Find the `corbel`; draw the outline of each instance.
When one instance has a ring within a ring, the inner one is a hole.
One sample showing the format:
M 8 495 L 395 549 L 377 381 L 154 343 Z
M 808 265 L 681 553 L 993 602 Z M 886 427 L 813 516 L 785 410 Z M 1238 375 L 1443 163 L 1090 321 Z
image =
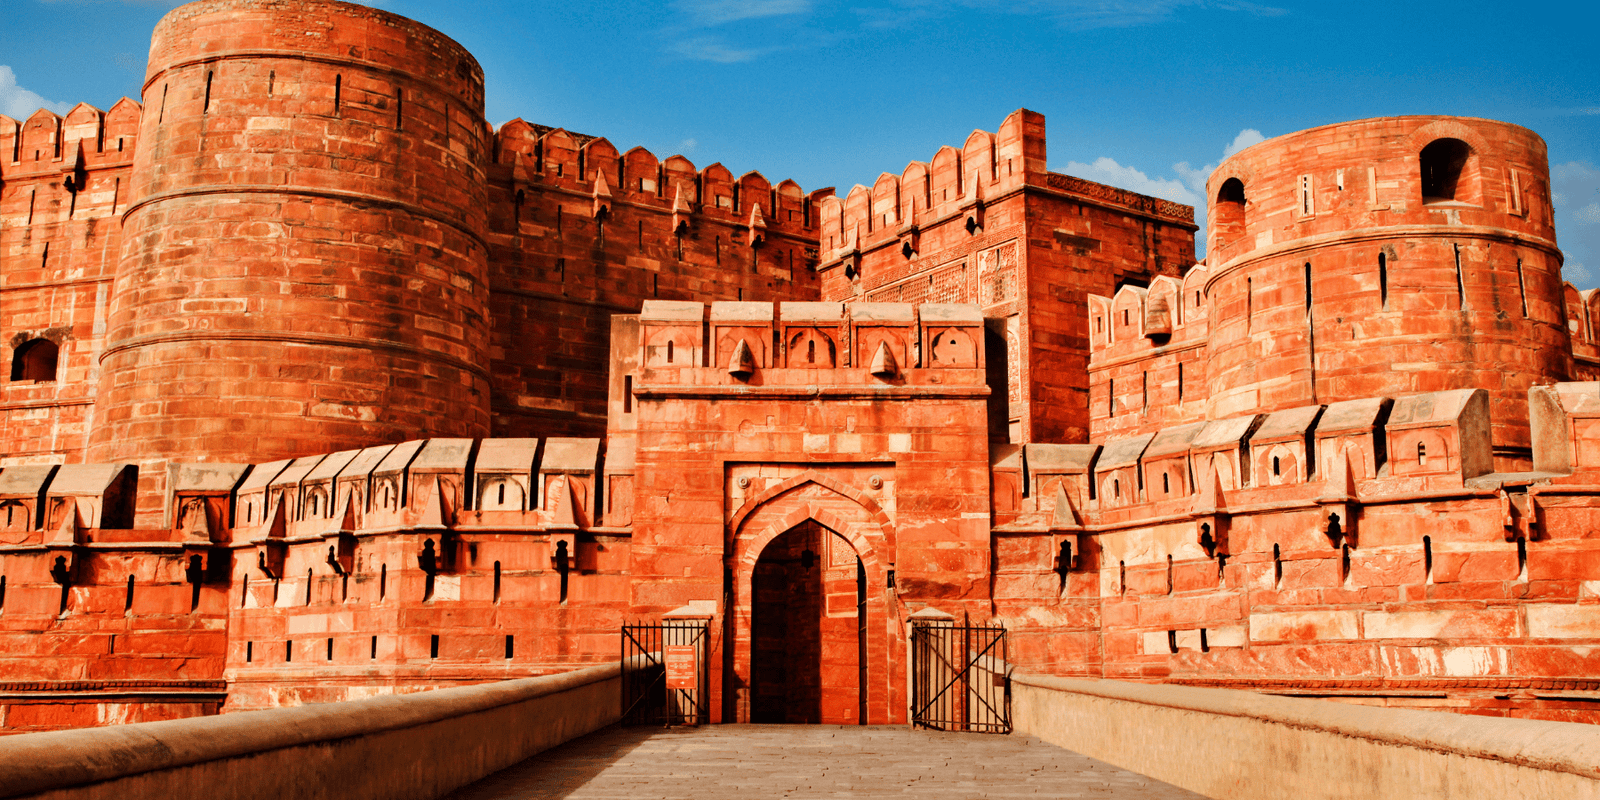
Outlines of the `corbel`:
M 740 338 L 733 350 L 727 368 L 727 372 L 736 378 L 747 379 L 753 375 L 756 369 L 754 356 L 747 343 L 744 339 Z
M 1500 502 L 1504 537 L 1507 542 L 1513 542 L 1520 538 L 1529 542 L 1537 540 L 1542 529 L 1541 512 L 1536 493 L 1531 488 L 1523 492 L 1510 492 L 1502 487 L 1498 493 Z
M 917 219 L 917 210 L 914 204 L 911 214 L 905 218 L 897 231 L 897 236 L 900 243 L 902 256 L 909 260 L 919 252 L 920 244 L 920 229 Z
M 753 203 L 750 217 L 747 223 L 748 231 L 748 243 L 753 249 L 766 241 L 767 226 L 764 220 L 759 203 Z
M 323 533 L 324 542 L 328 544 L 328 562 L 337 575 L 350 575 L 354 569 L 357 540 L 355 535 L 357 524 L 353 503 L 354 491 L 345 495 L 340 512 L 334 515 L 334 524 Z
M 1356 518 L 1360 505 L 1349 460 L 1348 451 L 1342 453 L 1333 461 L 1333 469 L 1326 480 L 1321 494 L 1315 500 L 1321 510 L 1321 531 L 1328 539 L 1332 547 L 1337 548 L 1342 544 L 1354 547 L 1357 541 Z
M 592 216 L 596 219 L 600 219 L 604 216 L 610 216 L 612 195 L 605 178 L 605 172 L 597 169 L 592 194 Z
M 675 186 L 674 198 L 671 210 L 671 226 L 675 235 L 681 235 L 691 226 L 692 210 L 684 198 L 682 184 L 680 183 Z
M 44 537 L 44 545 L 52 565 L 50 572 L 53 580 L 64 588 L 71 585 L 77 566 L 79 552 L 84 542 L 82 531 L 78 523 L 77 502 L 74 497 L 57 497 L 50 499 L 49 521 L 53 524 Z
M 969 191 L 962 200 L 959 208 L 964 218 L 964 225 L 970 236 L 974 235 L 983 228 L 985 204 L 981 175 L 974 171 Z
M 1228 537 L 1231 515 L 1227 510 L 1220 475 L 1213 466 L 1210 479 L 1202 482 L 1192 507 L 1191 516 L 1195 520 L 1197 542 L 1205 551 L 1209 559 L 1228 554 Z
M 263 527 L 264 535 L 254 542 L 257 553 L 257 565 L 259 570 L 274 580 L 281 580 L 286 559 L 288 545 L 285 540 L 286 532 L 286 523 L 281 502 L 274 504 Z
M 205 498 L 199 495 L 180 499 L 176 530 L 183 549 L 183 561 L 186 566 L 186 577 L 191 583 L 198 582 L 194 576 L 189 574 L 194 563 L 193 559 L 199 557 L 201 571 L 199 580 L 203 580 L 211 564 L 212 536 L 208 505 Z

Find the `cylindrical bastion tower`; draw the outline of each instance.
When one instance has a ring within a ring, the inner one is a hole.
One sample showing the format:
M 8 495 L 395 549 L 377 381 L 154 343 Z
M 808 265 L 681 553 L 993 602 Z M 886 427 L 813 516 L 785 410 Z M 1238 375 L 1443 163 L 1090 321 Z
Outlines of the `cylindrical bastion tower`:
M 256 462 L 428 436 L 483 436 L 489 428 L 484 87 L 481 67 L 462 46 L 426 26 L 385 12 L 327 0 L 204 0 L 172 10 L 154 30 L 130 204 L 124 216 L 124 248 L 117 272 L 88 460 Z
M 1209 179 L 1208 288 L 1213 310 L 1208 374 L 1213 418 L 1350 399 L 1480 387 L 1490 392 L 1497 464 L 1503 469 L 1526 468 L 1529 450 L 1526 395 L 1530 385 L 1567 379 L 1572 368 L 1560 265 L 1553 229 L 1546 146 L 1536 134 L 1518 126 L 1470 117 L 1408 116 L 1335 124 L 1286 135 L 1249 147 L 1223 162 Z

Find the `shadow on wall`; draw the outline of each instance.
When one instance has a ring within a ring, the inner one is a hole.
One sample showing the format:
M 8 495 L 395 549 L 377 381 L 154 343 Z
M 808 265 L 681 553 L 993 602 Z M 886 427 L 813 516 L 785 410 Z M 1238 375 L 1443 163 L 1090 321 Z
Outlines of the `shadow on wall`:
M 626 727 L 613 726 L 568 743 L 495 773 L 473 784 L 460 788 L 440 800 L 486 800 L 514 797 L 567 798 L 661 731 L 653 726 Z

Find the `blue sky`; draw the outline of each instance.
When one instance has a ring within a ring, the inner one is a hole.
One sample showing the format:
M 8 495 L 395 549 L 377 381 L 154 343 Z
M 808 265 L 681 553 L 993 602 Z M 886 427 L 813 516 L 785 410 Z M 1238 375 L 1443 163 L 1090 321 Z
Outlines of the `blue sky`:
M 679 151 L 701 166 L 720 160 L 737 175 L 754 168 L 774 182 L 792 177 L 808 190 L 832 185 L 843 191 L 962 140 L 974 128 L 993 130 L 1010 111 L 1024 106 L 1047 115 L 1051 169 L 1201 206 L 1205 176 L 1226 154 L 1255 141 L 1331 122 L 1398 114 L 1451 114 L 1504 120 L 1532 128 L 1548 142 L 1566 276 L 1581 288 L 1600 287 L 1600 64 L 1595 41 L 1600 11 L 1574 3 L 1381 2 L 1295 4 L 1197 0 L 675 0 L 671 3 L 381 0 L 372 4 L 430 24 L 466 45 L 482 62 L 488 79 L 487 116 L 497 125 L 516 117 L 606 137 L 622 151 L 641 144 L 662 158 Z M 152 26 L 177 3 L 170 0 L 0 0 L 0 113 L 21 117 L 42 104 L 61 111 L 82 100 L 105 109 L 123 95 L 137 96 Z

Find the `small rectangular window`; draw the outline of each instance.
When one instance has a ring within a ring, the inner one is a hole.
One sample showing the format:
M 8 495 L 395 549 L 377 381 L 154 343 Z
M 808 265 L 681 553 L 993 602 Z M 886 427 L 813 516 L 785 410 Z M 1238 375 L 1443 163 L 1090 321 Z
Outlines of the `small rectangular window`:
M 1315 216 L 1315 208 L 1312 175 L 1301 175 L 1299 181 L 1300 206 L 1301 216 Z

